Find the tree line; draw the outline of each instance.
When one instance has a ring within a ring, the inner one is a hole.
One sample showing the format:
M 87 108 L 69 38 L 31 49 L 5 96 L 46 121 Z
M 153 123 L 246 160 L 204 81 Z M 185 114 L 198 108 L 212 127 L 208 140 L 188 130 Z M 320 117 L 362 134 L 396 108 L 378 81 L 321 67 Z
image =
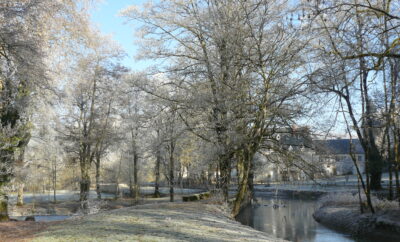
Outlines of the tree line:
M 24 186 L 23 173 L 46 160 L 52 161 L 49 169 L 57 171 L 57 159 L 65 165 L 76 165 L 79 169 L 79 186 L 82 209 L 88 209 L 89 192 L 94 174 L 97 197 L 101 198 L 100 185 L 101 175 L 106 176 L 111 172 L 101 172 L 102 162 L 112 159 L 115 171 L 122 172 L 121 163 L 125 156 L 128 161 L 127 174 L 130 193 L 134 198 L 139 196 L 140 171 L 148 165 L 155 187 L 155 196 L 160 196 L 159 187 L 162 176 L 170 185 L 170 200 L 174 201 L 174 187 L 190 176 L 220 190 L 224 201 L 228 201 L 230 185 L 237 185 L 237 190 L 232 207 L 232 215 L 236 215 L 244 204 L 253 198 L 255 156 L 264 150 L 274 150 L 275 154 L 287 155 L 287 151 L 278 145 L 277 134 L 285 128 L 321 121 L 329 124 L 310 127 L 315 133 L 328 133 L 333 126 L 340 126 L 352 138 L 360 140 L 366 156 L 366 180 L 357 172 L 368 198 L 372 190 L 381 189 L 381 174 L 387 170 L 390 176 L 389 199 L 400 198 L 399 167 L 400 161 L 399 94 L 399 3 L 388 0 L 350 0 L 332 1 L 312 0 L 295 2 L 282 0 L 224 0 L 162 1 L 127 7 L 120 13 L 126 20 L 135 22 L 140 49 L 137 58 L 152 60 L 155 65 L 142 72 L 133 72 L 121 64 L 125 53 L 111 38 L 103 35 L 90 24 L 89 10 L 95 1 L 75 1 L 19 0 L 0 3 L 0 51 L 1 137 L 0 160 L 0 219 L 7 218 L 7 186 L 12 182 Z M 237 182 L 232 183 L 232 169 L 237 170 Z M 328 110 L 335 118 L 317 110 Z M 58 178 L 53 171 L 54 185 Z

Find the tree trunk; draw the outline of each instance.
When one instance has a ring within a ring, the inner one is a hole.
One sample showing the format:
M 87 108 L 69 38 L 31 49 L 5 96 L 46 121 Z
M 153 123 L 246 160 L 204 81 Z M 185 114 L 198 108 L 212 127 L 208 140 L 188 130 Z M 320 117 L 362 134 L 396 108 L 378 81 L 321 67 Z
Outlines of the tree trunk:
M 229 193 L 230 175 L 231 167 L 230 169 L 230 164 L 229 160 L 225 157 L 220 157 L 220 166 L 219 164 L 220 172 L 220 188 L 222 189 L 223 199 L 227 202 L 229 198 Z
M 211 187 L 213 186 L 212 181 L 212 177 L 213 169 L 211 163 L 209 166 L 207 175 L 208 183 Z
M 95 177 L 96 181 L 96 187 L 97 199 L 101 199 L 100 182 L 100 167 L 101 163 L 100 156 L 98 153 L 96 156 L 95 169 L 96 167 L 96 173 Z
M 138 176 L 138 155 L 135 150 L 133 154 L 134 155 L 133 160 L 134 176 L 134 197 L 136 201 L 139 197 L 139 193 Z
M 221 188 L 220 181 L 220 170 L 219 168 L 220 166 L 218 162 L 216 169 L 216 188 L 219 189 Z
M 393 200 L 393 164 L 394 164 L 393 160 L 393 156 L 391 148 L 392 146 L 391 147 L 390 130 L 390 117 L 387 121 L 387 125 L 386 130 L 387 130 L 386 134 L 387 142 L 387 153 L 389 178 L 389 191 L 388 198 L 389 200 Z
M 0 222 L 4 221 L 8 221 L 9 220 L 8 211 L 8 198 L 5 192 L 3 191 L 2 184 L 0 184 Z
M 175 167 L 174 161 L 174 151 L 175 145 L 173 140 L 171 140 L 170 143 L 170 151 L 169 168 L 169 172 L 170 190 L 170 202 L 174 202 L 174 165 Z
M 362 176 L 362 172 L 360 170 L 355 156 L 352 150 L 352 148 L 350 148 L 350 155 L 352 159 L 354 165 L 356 169 L 357 177 L 358 181 L 357 185 L 359 198 L 360 210 L 360 212 L 363 213 L 364 211 L 360 191 L 360 182 L 367 199 L 367 204 L 370 209 L 372 213 L 374 213 L 374 209 L 372 203 L 370 194 L 368 172 L 368 163 L 365 163 L 366 180 L 367 184 L 365 184 Z M 348 127 L 349 134 L 350 132 Z M 351 134 L 350 134 L 350 138 L 351 138 Z M 349 127 L 348 125 L 346 126 Z
M 90 175 L 89 173 L 90 169 L 90 165 L 89 165 L 87 160 L 83 160 L 80 165 L 81 167 L 81 172 L 80 191 L 80 195 L 81 209 L 82 207 L 83 211 L 87 211 L 89 207 L 89 199 L 90 183 L 91 183 L 90 179 Z
M 371 189 L 370 174 L 369 162 L 367 160 L 365 164 L 366 178 L 366 183 L 365 192 L 367 200 L 367 204 L 368 204 L 370 209 L 373 214 L 374 212 L 374 210 L 371 199 Z M 366 153 L 368 153 L 368 148 L 367 151 Z
M 121 153 L 120 161 L 119 162 L 118 171 L 116 175 L 116 180 L 115 178 L 116 182 L 116 197 L 119 197 L 120 196 L 119 183 L 119 179 L 121 171 L 122 161 L 122 159 L 123 157 Z
M 361 177 L 357 176 L 357 186 L 358 196 L 360 209 L 360 213 L 363 214 L 364 212 L 364 210 L 361 196 L 360 185 L 360 178 Z
M 389 161 L 389 193 L 388 198 L 389 200 L 393 200 L 393 180 L 392 167 L 392 163 L 393 162 Z
M 394 174 L 395 174 L 395 178 L 396 192 L 396 197 L 399 201 L 400 204 L 400 189 L 399 174 L 399 169 L 397 164 L 396 163 Z
M 23 200 L 24 190 L 24 183 L 20 182 L 18 185 L 17 201 L 17 206 L 23 206 L 24 204 Z
M 254 160 L 252 155 L 250 161 L 249 174 L 248 183 L 249 195 L 249 199 L 254 200 L 256 200 L 254 194 Z
M 134 190 L 132 178 L 132 162 L 129 162 L 128 174 L 129 178 L 129 195 L 132 199 L 134 196 Z
M 251 168 L 252 158 L 253 157 L 252 152 L 249 148 L 245 148 L 244 150 L 240 151 L 241 152 L 237 155 L 238 169 L 238 181 L 239 179 L 238 189 L 231 213 L 232 216 L 234 217 L 239 214 L 240 211 L 244 203 L 245 204 L 246 204 L 245 200 L 247 200 L 251 199 L 249 192 L 249 177 Z
M 380 155 L 377 153 L 378 151 L 374 149 L 373 150 L 369 156 L 368 158 L 369 166 L 370 182 L 370 186 L 372 190 L 379 190 L 382 188 L 381 184 L 382 168 L 382 164 L 383 162 Z
M 399 138 L 394 139 L 395 143 L 394 141 L 395 160 L 395 175 L 396 191 L 396 195 L 399 202 L 400 204 L 400 188 L 399 173 L 400 157 L 400 153 Z M 396 136 L 396 133 L 395 134 Z
M 52 180 L 53 184 L 53 202 L 56 203 L 57 201 L 56 197 L 57 175 L 57 161 L 55 158 L 53 161 L 53 182 Z
M 160 176 L 160 171 L 161 157 L 161 153 L 159 149 L 160 148 L 158 148 L 156 156 L 155 173 L 155 187 L 154 196 L 155 198 L 159 198 L 160 196 L 159 188 Z
M 178 184 L 182 190 L 183 187 L 182 182 L 182 166 L 180 166 L 180 170 L 179 168 L 177 183 L 175 184 Z

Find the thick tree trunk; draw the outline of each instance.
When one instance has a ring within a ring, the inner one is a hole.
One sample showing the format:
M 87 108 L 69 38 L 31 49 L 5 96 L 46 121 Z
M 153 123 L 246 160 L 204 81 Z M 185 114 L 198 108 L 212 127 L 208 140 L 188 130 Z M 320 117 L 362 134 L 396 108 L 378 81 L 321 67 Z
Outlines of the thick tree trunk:
M 9 220 L 8 211 L 8 198 L 7 194 L 4 190 L 4 186 L 6 186 L 10 181 L 13 176 L 13 169 L 12 169 L 14 161 L 13 157 L 14 155 L 14 151 L 8 150 L 0 150 L 0 221 L 5 221 Z
M 91 183 L 89 171 L 90 171 L 90 165 L 89 165 L 87 160 L 83 160 L 80 165 L 81 167 L 81 172 L 80 191 L 80 195 L 81 209 L 82 207 L 83 211 L 87 211 L 89 207 L 89 199 L 90 183 Z
M 251 168 L 252 158 L 253 157 L 252 153 L 253 153 L 249 148 L 245 148 L 245 150 L 243 150 L 237 155 L 238 169 L 238 178 L 239 182 L 238 186 L 238 190 L 233 206 L 231 214 L 233 217 L 239 214 L 240 211 L 243 205 L 243 204 L 247 204 L 246 200 L 250 200 L 251 199 L 251 195 L 249 189 L 249 177 Z
M 0 222 L 4 221 L 8 221 L 9 220 L 8 211 L 8 198 L 5 192 L 3 191 L 2 184 L 0 184 Z
M 220 184 L 219 184 L 222 191 L 224 201 L 226 201 L 227 202 L 229 198 L 229 188 L 230 180 L 231 176 L 230 175 L 231 169 L 229 160 L 225 157 L 220 157 L 220 162 L 219 166 L 220 170 Z
M 371 169 L 371 173 L 370 171 L 371 176 L 370 185 L 372 190 L 380 190 L 382 188 L 381 183 L 381 178 L 382 172 Z
M 253 156 L 250 157 L 252 157 L 250 161 L 249 175 L 248 182 L 249 195 L 249 199 L 253 200 L 257 200 L 256 199 L 254 195 L 254 161 Z
M 370 186 L 372 190 L 378 190 L 382 188 L 381 183 L 382 170 L 382 166 L 383 162 L 381 156 L 377 153 L 378 151 L 374 149 L 371 153 L 368 158 L 369 166 L 369 173 L 371 178 L 370 182 Z
M 24 204 L 23 200 L 24 190 L 24 183 L 20 182 L 18 185 L 17 201 L 17 206 L 23 206 Z
M 396 191 L 396 195 L 399 202 L 400 204 L 400 188 L 399 173 L 400 157 L 400 153 L 399 138 L 395 138 L 394 146 L 395 156 L 395 168 L 395 175 Z M 396 133 L 395 134 L 396 136 Z

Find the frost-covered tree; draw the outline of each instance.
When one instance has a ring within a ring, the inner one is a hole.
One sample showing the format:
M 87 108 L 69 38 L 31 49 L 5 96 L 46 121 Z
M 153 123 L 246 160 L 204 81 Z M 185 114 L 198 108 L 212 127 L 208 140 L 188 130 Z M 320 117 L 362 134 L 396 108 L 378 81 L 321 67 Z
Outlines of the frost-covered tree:
M 92 163 L 96 162 L 97 182 L 99 173 L 100 160 L 107 146 L 113 124 L 114 104 L 121 75 L 127 70 L 118 64 L 118 60 L 121 55 L 120 49 L 106 38 L 100 38 L 98 33 L 91 33 L 94 35 L 86 35 L 88 44 L 77 59 L 76 63 L 73 67 L 74 73 L 70 78 L 70 84 L 66 88 L 66 107 L 67 113 L 64 117 L 63 122 L 65 125 L 64 138 L 67 142 L 67 151 L 74 153 L 76 158 L 79 163 L 81 175 L 80 186 L 80 200 L 85 211 L 88 207 L 88 197 L 91 183 L 90 172 Z
M 380 134 L 384 132 L 376 132 L 377 129 L 385 130 L 386 134 L 395 139 L 385 144 L 397 143 L 398 131 L 396 123 L 397 90 L 398 83 L 397 78 L 398 69 L 395 63 L 399 61 L 398 51 L 399 45 L 398 41 L 399 19 L 398 15 L 399 5 L 392 1 L 362 1 L 345 0 L 314 4 L 308 4 L 305 8 L 312 16 L 311 24 L 318 35 L 313 44 L 315 48 L 309 54 L 318 53 L 313 57 L 316 63 L 313 82 L 324 92 L 336 95 L 345 111 L 348 119 L 351 131 L 355 133 L 366 153 L 367 187 L 374 189 L 381 189 L 381 177 L 385 159 Z M 380 101 L 374 98 L 375 93 L 385 91 L 386 100 L 381 102 L 385 104 L 385 117 L 379 117 L 376 109 Z M 386 120 L 386 129 L 384 124 L 382 118 Z
M 128 19 L 137 20 L 143 23 L 143 27 L 138 31 L 142 38 L 143 50 L 140 56 L 145 58 L 170 60 L 166 65 L 158 64 L 157 70 L 163 72 L 170 81 L 170 85 L 180 90 L 174 100 L 177 104 L 177 114 L 192 133 L 213 144 L 218 150 L 214 159 L 220 174 L 220 182 L 224 197 L 227 201 L 231 167 L 235 162 L 239 163 L 241 184 L 233 213 L 237 213 L 242 201 L 247 195 L 248 185 L 251 180 L 251 161 L 263 140 L 276 126 L 289 124 L 300 112 L 298 111 L 300 98 L 294 102 L 294 98 L 304 91 L 303 86 L 304 82 L 301 72 L 296 73 L 297 68 L 302 65 L 301 53 L 303 46 L 303 40 L 296 29 L 289 29 L 289 23 L 284 20 L 290 6 L 284 1 L 199 1 L 186 2 L 180 1 L 163 1 L 156 3 L 149 2 L 141 8 L 135 6 L 126 9 L 123 13 Z M 161 95 L 155 91 L 155 95 Z
M 78 22 L 84 23 L 85 14 L 81 7 L 86 6 L 85 1 L 15 0 L 5 0 L 0 3 L 0 94 L 0 118 L 1 122 L 0 137 L 0 220 L 7 219 L 7 199 L 4 189 L 14 174 L 13 169 L 18 156 L 20 157 L 28 143 L 32 126 L 29 120 L 29 110 L 31 99 L 39 94 L 42 88 L 46 88 L 51 80 L 47 63 L 47 58 L 51 48 L 63 42 L 64 38 L 58 40 L 60 36 L 71 36 L 70 33 L 82 27 L 67 28 Z

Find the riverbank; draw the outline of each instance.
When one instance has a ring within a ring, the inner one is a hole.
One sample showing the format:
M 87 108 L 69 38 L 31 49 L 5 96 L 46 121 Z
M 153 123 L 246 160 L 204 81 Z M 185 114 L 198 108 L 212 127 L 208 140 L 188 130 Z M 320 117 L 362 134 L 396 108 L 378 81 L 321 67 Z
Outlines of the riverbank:
M 356 196 L 349 194 L 331 194 L 321 199 L 320 206 L 313 215 L 314 219 L 318 222 L 328 227 L 351 234 L 357 237 L 372 237 L 381 238 L 385 235 L 385 241 L 399 241 L 400 237 L 400 210 L 398 207 L 397 202 L 391 202 L 383 200 L 379 200 L 373 196 L 373 202 L 376 212 L 373 214 L 368 211 L 361 213 Z
M 80 214 L 80 202 L 77 200 L 70 201 L 60 201 L 55 203 L 47 201 L 32 202 L 26 203 L 22 206 L 18 206 L 15 204 L 9 204 L 9 213 L 11 217 L 27 216 L 38 215 L 62 215 L 71 216 Z M 147 197 L 142 197 L 138 199 L 130 198 L 107 198 L 100 200 L 95 199 L 91 199 L 89 203 L 91 209 L 90 213 L 95 213 L 108 210 L 116 209 L 138 205 L 169 202 L 169 196 L 163 196 L 159 198 Z M 182 195 L 175 195 L 175 201 L 182 201 Z
M 358 206 L 347 206 L 343 207 L 333 206 L 319 208 L 314 214 L 314 217 L 316 221 L 328 227 L 349 233 L 355 236 L 366 236 L 371 235 L 386 234 L 390 233 L 399 240 L 400 238 L 400 210 L 394 210 L 380 211 L 374 214 L 368 213 L 361 214 Z
M 228 241 L 283 241 L 264 233 L 243 225 L 231 219 L 227 210 L 220 206 L 198 202 L 189 202 L 187 203 L 170 203 L 150 204 L 105 211 L 99 213 L 66 220 L 61 222 L 53 223 L 36 233 L 29 235 L 28 240 L 39 241 L 111 241 L 115 240 L 130 241 Z M 2 241 L 15 241 L 15 239 L 9 238 L 3 238 Z

